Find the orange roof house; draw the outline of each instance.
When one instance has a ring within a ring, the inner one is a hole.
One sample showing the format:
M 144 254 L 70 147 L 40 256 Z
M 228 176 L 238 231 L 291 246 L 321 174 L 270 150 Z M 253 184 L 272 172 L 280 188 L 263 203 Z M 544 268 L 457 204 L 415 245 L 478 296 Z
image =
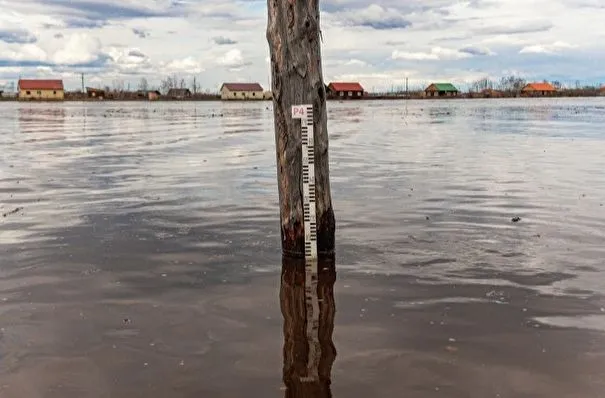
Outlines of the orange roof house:
M 601 96 L 605 96 L 605 86 L 602 86 L 599 91 Z
M 364 96 L 364 90 L 360 83 L 356 82 L 332 82 L 328 85 L 327 90 L 329 95 L 334 97 L 343 98 L 360 98 Z
M 542 83 L 530 83 L 523 87 L 521 91 L 523 94 L 534 95 L 546 95 L 554 93 L 557 91 L 555 87 L 549 83 L 544 82 Z

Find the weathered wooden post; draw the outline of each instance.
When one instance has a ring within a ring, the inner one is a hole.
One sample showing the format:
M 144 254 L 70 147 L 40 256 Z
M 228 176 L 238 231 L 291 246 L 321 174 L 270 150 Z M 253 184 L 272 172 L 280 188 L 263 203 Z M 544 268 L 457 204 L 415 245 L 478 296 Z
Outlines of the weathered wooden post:
M 320 43 L 319 10 L 319 0 L 268 0 L 268 12 L 267 39 L 270 47 L 272 84 L 278 184 L 280 208 L 282 251 L 285 256 L 304 257 L 305 232 L 303 218 L 303 206 L 301 132 L 300 120 L 292 119 L 292 105 L 313 105 L 316 216 L 317 222 L 317 255 L 333 255 L 335 248 L 335 220 L 331 197 L 329 177 L 328 140 L 325 86 L 323 82 Z

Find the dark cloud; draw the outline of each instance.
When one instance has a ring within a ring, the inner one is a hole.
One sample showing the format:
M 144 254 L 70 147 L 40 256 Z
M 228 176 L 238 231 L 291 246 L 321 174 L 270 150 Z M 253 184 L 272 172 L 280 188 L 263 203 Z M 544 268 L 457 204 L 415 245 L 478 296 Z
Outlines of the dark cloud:
M 465 53 L 475 56 L 484 56 L 493 55 L 492 51 L 490 49 L 486 48 L 482 48 L 469 46 L 461 49 L 458 51 Z
M 223 36 L 212 37 L 212 39 L 216 45 L 228 45 L 237 44 L 237 41 L 231 39 Z
M 380 21 L 374 20 L 361 20 L 354 23 L 355 25 L 369 27 L 379 30 L 403 29 L 409 27 L 413 24 L 412 23 L 402 18 L 394 17 L 389 19 Z
M 72 68 L 74 67 L 87 69 L 90 68 L 102 68 L 106 66 L 110 58 L 106 56 L 100 56 L 94 60 L 89 62 L 69 64 L 58 64 L 50 62 L 43 61 L 23 60 L 15 60 L 3 58 L 0 58 L 0 67 L 40 67 L 63 68 Z
M 507 26 L 492 26 L 480 28 L 474 31 L 478 34 L 487 35 L 501 35 L 522 34 L 544 32 L 551 30 L 554 26 L 552 23 L 547 21 L 538 22 L 534 22 L 523 24 Z
M 64 17 L 63 20 L 67 28 L 82 29 L 94 29 L 103 27 L 107 25 L 107 21 L 103 20 L 99 20 L 82 17 Z
M 144 30 L 135 28 L 134 29 L 133 27 L 132 32 L 140 38 L 146 38 L 150 36 L 149 33 Z
M 363 9 L 336 14 L 337 18 L 341 20 L 345 25 L 354 26 L 370 27 L 377 30 L 383 30 L 402 29 L 410 27 L 412 23 L 404 17 L 402 13 L 395 9 L 387 9 L 375 4 L 373 4 Z
M 142 6 L 127 5 L 109 1 L 79 0 L 81 1 L 67 0 L 46 0 L 50 5 L 63 7 L 74 11 L 78 11 L 84 14 L 91 19 L 123 19 L 140 18 L 166 16 L 170 14 L 168 11 L 162 12 L 151 10 Z
M 22 44 L 35 43 L 37 40 L 37 38 L 29 32 L 25 30 L 16 30 L 0 29 L 0 41 L 8 43 L 15 43 Z
M 131 50 L 128 52 L 128 56 L 136 57 L 141 58 L 146 58 L 146 55 L 140 51 L 138 50 Z

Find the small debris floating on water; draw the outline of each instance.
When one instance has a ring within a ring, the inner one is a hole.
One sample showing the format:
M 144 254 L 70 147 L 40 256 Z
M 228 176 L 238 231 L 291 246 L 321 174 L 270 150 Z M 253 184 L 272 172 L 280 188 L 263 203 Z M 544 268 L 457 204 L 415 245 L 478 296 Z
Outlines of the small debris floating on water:
M 15 214 L 23 210 L 25 208 L 21 207 L 18 207 L 13 210 L 3 214 L 3 217 L 6 217 L 10 215 Z
M 521 218 L 517 216 L 515 217 L 514 217 L 510 220 L 514 223 L 518 223 L 517 222 L 521 221 Z

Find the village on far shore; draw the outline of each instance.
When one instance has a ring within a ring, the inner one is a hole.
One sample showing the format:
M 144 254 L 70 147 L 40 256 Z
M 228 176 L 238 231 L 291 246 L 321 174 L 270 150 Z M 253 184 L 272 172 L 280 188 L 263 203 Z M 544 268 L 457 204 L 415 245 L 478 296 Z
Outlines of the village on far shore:
M 198 92 L 195 80 L 193 90 L 187 88 L 182 79 L 179 87 L 165 87 L 164 93 L 157 89 L 148 89 L 140 88 L 136 90 L 84 87 L 80 90 L 66 91 L 62 79 L 19 79 L 16 92 L 10 93 L 0 91 L 0 100 L 38 101 L 129 100 L 157 101 L 162 100 L 212 100 L 235 101 L 259 101 L 272 99 L 272 91 L 264 89 L 258 82 L 240 83 L 222 83 L 218 93 Z M 325 86 L 327 99 L 346 100 L 400 99 L 430 99 L 535 97 L 552 97 L 605 96 L 605 87 L 592 86 L 564 88 L 556 82 L 525 82 L 522 78 L 502 78 L 501 88 L 497 90 L 487 78 L 475 82 L 467 92 L 460 91 L 454 84 L 447 82 L 433 82 L 422 90 L 400 90 L 384 93 L 369 92 L 358 82 L 331 82 Z

